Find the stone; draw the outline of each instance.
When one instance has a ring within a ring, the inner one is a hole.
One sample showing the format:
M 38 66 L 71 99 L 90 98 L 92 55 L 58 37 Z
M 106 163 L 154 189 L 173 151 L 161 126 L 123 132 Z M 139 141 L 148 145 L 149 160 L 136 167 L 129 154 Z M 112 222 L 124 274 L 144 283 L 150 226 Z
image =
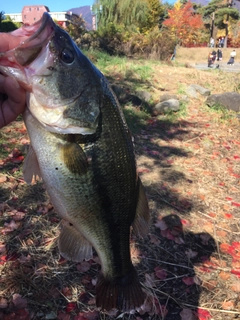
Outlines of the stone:
M 180 109 L 180 105 L 179 100 L 175 99 L 168 99 L 170 100 L 165 100 L 167 101 L 160 102 L 154 106 L 153 110 L 153 114 L 156 115 L 170 112 L 171 111 L 178 111 Z
M 220 94 L 215 94 L 211 95 L 207 98 L 205 103 L 210 107 L 212 107 L 216 105 L 219 105 L 224 107 L 228 109 L 228 110 L 232 110 L 236 112 L 240 112 L 240 94 L 236 92 L 228 92 Z
M 196 89 L 191 85 L 187 87 L 186 91 L 185 91 L 188 96 L 192 98 L 198 99 L 198 94 Z
M 136 91 L 136 94 L 138 97 L 146 102 L 150 102 L 152 98 L 152 94 L 146 91 Z
M 210 90 L 203 87 L 197 84 L 192 84 L 191 86 L 198 92 L 202 95 L 204 96 L 208 96 L 212 93 L 211 92 Z
M 176 99 L 177 101 L 178 97 L 174 94 L 166 93 L 160 96 L 160 102 L 166 101 L 170 99 Z

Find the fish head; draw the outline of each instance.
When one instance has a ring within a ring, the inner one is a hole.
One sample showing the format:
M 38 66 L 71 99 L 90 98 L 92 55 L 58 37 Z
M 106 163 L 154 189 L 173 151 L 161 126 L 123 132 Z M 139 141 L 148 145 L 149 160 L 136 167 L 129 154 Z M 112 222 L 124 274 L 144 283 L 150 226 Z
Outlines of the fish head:
M 102 97 L 102 87 L 101 80 L 103 76 L 83 54 L 70 37 L 63 29 L 56 25 L 48 13 L 44 13 L 42 19 L 32 26 L 27 27 L 23 27 L 11 33 L 16 36 L 27 36 L 26 40 L 22 42 L 15 48 L 11 50 L 0 54 L 0 72 L 10 76 L 15 77 L 20 84 L 25 87 L 28 92 L 27 99 L 27 105 L 30 112 L 47 130 L 54 132 L 65 134 L 71 133 L 75 134 L 93 134 L 97 129 Z

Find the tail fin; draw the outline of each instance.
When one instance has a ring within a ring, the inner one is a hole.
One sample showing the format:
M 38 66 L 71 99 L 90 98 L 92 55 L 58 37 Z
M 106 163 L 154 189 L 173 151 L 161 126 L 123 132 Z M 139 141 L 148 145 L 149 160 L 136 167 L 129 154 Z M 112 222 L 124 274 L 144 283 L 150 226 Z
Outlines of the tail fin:
M 117 309 L 120 311 L 125 312 L 136 309 L 141 306 L 144 302 L 145 297 L 137 275 L 137 272 L 133 266 L 131 272 L 123 277 L 112 280 L 106 280 L 102 274 L 99 277 L 96 287 L 96 305 L 103 310 L 109 311 L 112 309 Z

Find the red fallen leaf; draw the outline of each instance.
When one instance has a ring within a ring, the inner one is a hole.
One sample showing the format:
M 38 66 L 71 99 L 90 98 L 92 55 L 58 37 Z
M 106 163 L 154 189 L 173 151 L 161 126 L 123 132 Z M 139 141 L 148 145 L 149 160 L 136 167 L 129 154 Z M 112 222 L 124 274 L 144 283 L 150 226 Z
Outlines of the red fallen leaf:
M 167 272 L 163 269 L 158 266 L 154 268 L 155 273 L 156 277 L 162 280 L 166 279 L 167 275 Z
M 181 319 L 184 320 L 194 320 L 196 318 L 191 309 L 185 309 L 187 308 L 183 309 L 180 313 Z
M 231 273 L 235 275 L 239 278 L 240 278 L 240 269 L 234 269 L 236 270 L 231 270 Z
M 229 244 L 225 243 L 221 243 L 220 246 L 221 251 L 225 253 L 228 253 L 231 247 Z
M 22 163 L 24 159 L 24 156 L 20 155 L 20 156 L 12 158 L 11 161 L 12 162 L 18 164 Z
M 82 319 L 77 318 L 75 319 L 74 317 L 74 320 L 98 320 L 99 318 L 99 312 L 95 310 L 96 311 L 81 312 L 79 315 L 84 317 Z
M 151 171 L 149 169 L 143 168 L 138 168 L 137 172 L 140 173 L 148 173 Z
M 27 300 L 21 296 L 22 295 L 15 293 L 17 294 L 13 294 L 12 299 L 12 301 L 14 305 L 17 309 L 22 309 L 27 307 Z
M 7 255 L 2 255 L 4 256 L 0 256 L 0 265 L 2 265 L 7 262 Z
M 234 216 L 230 213 L 225 213 L 224 216 L 229 219 L 233 217 Z
M 88 271 L 90 269 L 91 265 L 92 264 L 87 261 L 83 261 L 82 263 L 78 263 L 76 266 L 78 271 L 83 273 Z
M 231 205 L 238 207 L 240 207 L 240 203 L 236 202 L 231 202 Z
M 7 299 L 6 299 L 2 297 L 0 299 L 0 309 L 4 309 L 7 308 L 8 304 L 8 303 Z
M 233 157 L 235 160 L 240 159 L 240 156 L 236 155 L 233 156 Z
M 72 289 L 68 287 L 63 287 L 62 292 L 62 294 L 65 296 L 69 296 L 67 297 L 72 296 Z
M 229 197 L 224 198 L 228 201 L 230 201 L 234 199 L 230 197 Z
M 77 306 L 75 302 L 71 302 L 67 304 L 65 310 L 67 313 L 71 313 L 72 311 L 76 310 Z
M 30 320 L 31 318 L 28 311 L 26 309 L 22 309 L 20 310 L 19 310 L 15 312 L 9 314 L 5 314 L 3 319 L 6 320 Z
M 219 185 L 220 186 L 225 186 L 225 183 L 224 182 L 220 182 Z
M 0 176 L 0 183 L 6 182 L 7 181 L 7 177 L 5 176 Z
M 64 311 L 59 311 L 57 317 L 58 320 L 70 320 L 71 315 L 70 317 L 70 315 L 63 312 Z
M 194 313 L 198 318 L 198 320 L 208 320 L 212 318 L 211 314 L 206 310 L 199 308 L 198 307 L 197 311 L 194 312 Z
M 240 251 L 240 242 L 232 242 L 232 247 L 234 247 L 234 249 Z
M 185 277 L 183 278 L 182 279 L 182 280 L 185 284 L 189 286 L 195 284 L 194 277 Z

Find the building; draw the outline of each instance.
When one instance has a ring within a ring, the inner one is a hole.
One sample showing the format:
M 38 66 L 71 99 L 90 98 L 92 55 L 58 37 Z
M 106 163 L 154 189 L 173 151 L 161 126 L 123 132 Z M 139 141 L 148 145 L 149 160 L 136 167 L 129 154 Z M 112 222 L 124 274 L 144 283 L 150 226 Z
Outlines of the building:
M 47 6 L 41 5 L 27 5 L 29 6 L 24 6 L 21 13 L 5 14 L 8 16 L 15 22 L 19 22 L 24 24 L 27 25 L 31 25 L 35 23 L 36 21 L 40 20 L 44 12 L 48 12 L 52 18 L 53 20 L 57 21 L 58 24 L 65 28 L 72 19 L 74 15 L 70 12 L 50 12 L 49 8 Z

